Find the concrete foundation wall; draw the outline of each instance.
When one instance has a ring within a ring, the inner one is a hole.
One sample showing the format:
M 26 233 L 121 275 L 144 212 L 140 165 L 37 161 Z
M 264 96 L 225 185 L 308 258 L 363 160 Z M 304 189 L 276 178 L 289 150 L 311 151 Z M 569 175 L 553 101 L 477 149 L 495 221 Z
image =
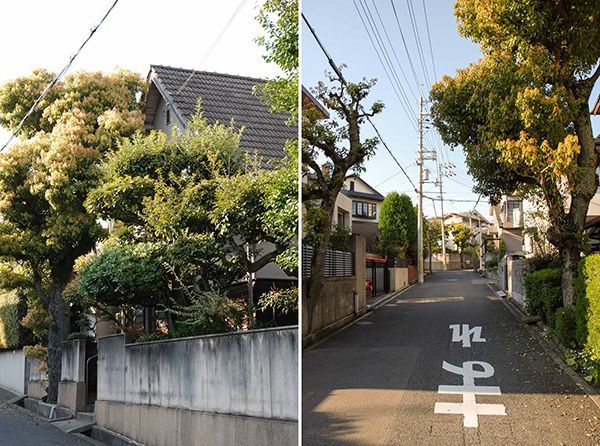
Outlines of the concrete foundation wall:
M 221 436 L 231 437 L 226 431 L 234 426 L 224 421 L 221 427 L 207 428 L 205 420 L 217 417 L 252 419 L 258 424 L 245 424 L 247 429 L 256 431 L 255 436 L 266 434 L 270 430 L 256 426 L 294 425 L 295 432 L 298 416 L 297 327 L 288 327 L 229 334 L 205 336 L 127 345 L 123 334 L 98 339 L 98 384 L 97 423 L 101 426 L 143 442 L 149 446 L 167 444 L 236 444 L 232 443 L 219 443 Z M 161 432 L 161 426 L 172 430 L 165 442 L 145 437 L 150 428 Z M 199 434 L 205 430 L 196 443 L 179 443 L 178 436 L 190 430 Z M 112 407 L 121 407 L 126 415 L 120 418 L 113 415 Z M 278 440 L 270 443 L 268 438 L 257 437 L 256 444 L 280 444 Z M 103 407 L 112 408 L 103 415 L 99 414 Z M 204 428 L 196 430 L 195 424 L 203 422 Z
M 26 393 L 26 363 L 24 354 L 22 348 L 21 350 L 0 351 L 0 387 L 21 396 Z
M 257 446 L 273 445 L 284 446 L 298 446 L 298 422 L 193 411 L 144 405 L 135 405 L 103 401 L 96 401 L 96 421 L 98 425 L 149 446 L 196 445 L 227 446 L 234 445 Z

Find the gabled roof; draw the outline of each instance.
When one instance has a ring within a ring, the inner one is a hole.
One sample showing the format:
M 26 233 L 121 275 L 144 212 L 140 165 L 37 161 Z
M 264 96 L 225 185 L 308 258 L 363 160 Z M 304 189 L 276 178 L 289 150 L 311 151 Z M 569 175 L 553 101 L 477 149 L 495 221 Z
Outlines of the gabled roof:
M 320 115 L 323 119 L 330 117 L 330 113 L 310 92 L 306 87 L 302 86 L 302 110 L 314 109 L 318 111 Z
M 594 115 L 600 115 L 600 95 L 599 95 L 594 106 L 592 107 L 591 114 Z
M 474 211 L 470 211 L 459 213 L 449 213 L 444 215 L 444 219 L 446 219 L 451 216 L 459 216 L 459 217 L 468 219 L 470 217 L 477 220 L 479 219 L 484 223 L 490 225 L 491 223 L 480 213 L 476 210 Z
M 383 201 L 384 197 L 380 194 L 378 192 L 374 193 L 367 193 L 354 191 L 346 189 L 342 189 L 340 192 L 349 197 L 356 198 L 370 199 L 376 201 Z
M 179 120 L 185 123 L 196 113 L 197 101 L 201 98 L 204 117 L 210 122 L 218 121 L 227 125 L 232 119 L 238 127 L 245 126 L 241 140 L 241 147 L 250 152 L 255 152 L 265 160 L 277 160 L 285 157 L 284 142 L 290 139 L 298 139 L 297 127 L 285 125 L 290 115 L 271 113 L 268 106 L 262 102 L 259 96 L 254 93 L 254 86 L 265 84 L 266 80 L 242 76 L 200 71 L 157 65 L 152 65 L 149 74 L 149 97 L 153 86 L 161 94 L 177 116 Z M 146 114 L 146 126 L 151 127 L 158 102 L 148 100 Z
M 355 174 L 346 177 L 346 180 L 352 179 L 360 181 L 363 185 L 372 191 L 371 193 L 366 193 L 348 189 L 344 188 L 340 191 L 347 196 L 351 197 L 369 199 L 377 201 L 383 201 L 385 197 L 381 194 L 374 188 L 371 186 L 363 179 L 359 176 Z

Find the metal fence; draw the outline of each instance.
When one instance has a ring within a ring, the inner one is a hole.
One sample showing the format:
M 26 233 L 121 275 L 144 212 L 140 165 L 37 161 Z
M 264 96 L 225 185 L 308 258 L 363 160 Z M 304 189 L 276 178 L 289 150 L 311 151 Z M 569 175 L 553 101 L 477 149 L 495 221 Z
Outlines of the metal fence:
M 355 254 L 351 252 L 332 250 L 328 250 L 326 256 L 324 276 L 329 278 L 334 277 L 350 277 L 355 275 Z M 302 249 L 302 278 L 310 278 L 310 267 L 314 250 L 311 246 L 304 245 Z

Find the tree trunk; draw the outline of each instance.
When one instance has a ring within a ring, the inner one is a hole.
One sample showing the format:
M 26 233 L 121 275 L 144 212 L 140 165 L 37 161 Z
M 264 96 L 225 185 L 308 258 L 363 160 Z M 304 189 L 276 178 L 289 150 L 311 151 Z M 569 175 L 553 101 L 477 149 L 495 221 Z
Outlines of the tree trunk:
M 582 250 L 582 238 L 590 200 L 592 199 L 598 188 L 596 169 L 598 165 L 598 157 L 596 153 L 589 112 L 588 103 L 589 93 L 584 100 L 581 100 L 577 117 L 575 121 L 575 127 L 580 146 L 580 151 L 577 161 L 578 168 L 576 184 L 571 192 L 569 209 L 568 213 L 563 212 L 565 208 L 554 206 L 551 200 L 547 200 L 552 225 L 547 234 L 549 241 L 558 248 L 562 264 L 561 273 L 561 282 L 563 297 L 563 305 L 566 307 L 574 304 L 575 298 L 575 281 Z
M 62 342 L 66 340 L 69 330 L 69 307 L 62 297 L 62 293 L 65 287 L 65 284 L 52 284 L 48 296 L 48 311 L 52 319 L 49 329 L 48 338 L 48 387 L 47 391 L 48 399 L 47 403 L 56 403 L 58 396 L 58 388 L 61 377 L 62 353 Z
M 580 250 L 579 246 L 575 245 L 566 247 L 560 250 L 560 256 L 562 265 L 561 280 L 563 299 L 563 306 L 567 307 L 573 305 L 575 300 L 575 284 L 580 256 Z
M 320 299 L 324 284 L 324 273 L 326 261 L 326 257 L 329 243 L 329 239 L 332 229 L 333 213 L 335 209 L 335 200 L 337 196 L 337 192 L 331 195 L 327 201 L 323 200 L 322 207 L 327 215 L 320 229 L 318 242 L 314 243 L 310 271 L 310 277 L 308 282 L 306 298 L 307 308 L 307 335 L 313 335 L 313 320 L 316 307 Z

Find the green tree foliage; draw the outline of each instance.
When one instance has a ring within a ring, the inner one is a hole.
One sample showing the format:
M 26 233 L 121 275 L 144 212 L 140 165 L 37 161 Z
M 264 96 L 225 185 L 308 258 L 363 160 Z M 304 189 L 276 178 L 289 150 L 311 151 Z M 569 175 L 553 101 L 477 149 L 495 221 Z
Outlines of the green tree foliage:
M 256 272 L 270 262 L 277 261 L 286 271 L 295 272 L 297 268 L 297 152 L 293 143 L 288 146 L 289 156 L 269 170 L 259 169 L 260 160 L 249 159 L 239 146 L 240 132 L 233 125 L 209 124 L 199 112 L 191 121 L 185 131 L 175 132 L 169 140 L 162 132 L 152 132 L 145 136 L 139 135 L 123 143 L 102 167 L 103 183 L 88 196 L 87 205 L 104 218 L 116 221 L 120 230 L 114 234 L 112 243 L 119 248 L 110 248 L 93 257 L 80 272 L 78 295 L 109 306 L 142 303 L 174 308 L 190 304 L 187 289 L 191 287 L 207 293 L 226 288 L 246 273 Z M 252 256 L 246 249 L 249 245 L 257 247 Z M 112 287 L 119 289 L 119 293 L 109 293 Z M 271 243 L 274 249 L 266 249 L 266 243 Z M 143 293 L 146 281 L 149 288 Z
M 554 318 L 557 308 L 562 307 L 562 295 L 560 270 L 556 268 L 548 268 L 526 274 L 523 282 L 526 298 L 526 309 L 529 314 L 541 315 L 550 327 L 554 327 Z
M 461 264 L 461 268 L 464 268 L 464 255 L 466 250 L 471 246 L 472 234 L 471 229 L 467 226 L 463 224 L 459 223 L 456 223 L 449 225 L 448 230 L 453 242 L 457 247 L 458 252 L 460 255 Z
M 16 289 L 9 291 L 4 291 L 0 293 L 0 349 L 13 349 L 21 347 L 24 340 L 24 335 L 23 328 L 19 322 L 23 314 L 23 305 L 21 297 Z
M 584 346 L 585 350 L 589 353 L 594 360 L 600 361 L 600 254 L 593 254 L 580 260 L 577 284 L 576 312 L 577 318 L 577 328 L 576 335 L 579 345 Z
M 97 186 L 100 177 L 98 165 L 122 137 L 126 137 L 143 128 L 143 118 L 139 98 L 144 89 L 144 82 L 137 74 L 122 71 L 111 74 L 78 72 L 61 80 L 24 125 L 19 142 L 0 156 L 0 257 L 9 262 L 20 262 L 29 270 L 31 279 L 30 285 L 52 318 L 48 338 L 49 385 L 48 392 L 49 402 L 56 402 L 61 363 L 61 342 L 66 339 L 69 328 L 68 306 L 62 297 L 62 292 L 71 278 L 75 259 L 90 251 L 103 232 L 94 215 L 84 207 L 84 202 L 90 190 Z M 37 70 L 32 75 L 9 82 L 0 87 L 0 121 L 12 131 L 32 103 L 32 99 L 52 74 Z
M 322 297 L 322 293 L 326 254 L 332 229 L 333 214 L 335 210 L 335 202 L 350 169 L 359 169 L 363 162 L 373 155 L 379 142 L 377 138 L 362 139 L 360 134 L 361 126 L 367 118 L 382 112 L 384 105 L 380 102 L 376 102 L 367 110 L 362 105 L 376 81 L 364 79 L 357 83 L 346 83 L 342 80 L 329 75 L 330 86 L 320 81 L 315 90 L 316 98 L 335 114 L 334 118 L 325 120 L 315 107 L 303 110 L 302 119 L 302 169 L 307 181 L 303 184 L 302 197 L 306 212 L 306 222 L 305 231 L 314 249 L 311 265 L 311 276 L 307 285 L 308 332 L 311 332 L 313 313 L 317 303 Z M 326 161 L 324 170 L 318 163 L 322 158 Z
M 270 105 L 272 111 L 291 113 L 293 122 L 297 122 L 298 108 L 299 76 L 298 72 L 299 38 L 298 28 L 299 20 L 299 13 L 298 0 L 268 0 L 263 3 L 257 18 L 258 23 L 263 27 L 265 34 L 256 39 L 257 43 L 265 48 L 268 54 L 263 57 L 268 62 L 276 63 L 284 74 L 274 78 L 259 88 L 266 103 Z
M 573 303 L 574 290 L 573 285 L 582 246 L 583 227 L 589 203 L 597 189 L 596 169 L 599 161 L 593 138 L 588 105 L 591 92 L 600 74 L 600 0 L 555 2 L 545 2 L 529 0 L 458 0 L 455 9 L 460 33 L 480 44 L 484 58 L 460 71 L 452 78 L 446 76 L 432 88 L 434 121 L 446 143 L 464 148 L 469 168 L 477 183 L 476 190 L 496 201 L 504 193 L 533 192 L 545 198 L 551 223 L 547 238 L 559 249 L 563 263 L 562 286 L 565 306 Z
M 166 303 L 166 274 L 160 260 L 163 250 L 161 244 L 143 243 L 133 244 L 117 243 L 113 241 L 104 244 L 98 254 L 90 254 L 78 262 L 76 280 L 70 283 L 64 294 L 69 301 L 79 304 L 84 308 L 94 307 L 96 311 L 111 319 L 115 317 L 114 307 L 132 309 L 136 305 L 150 305 L 160 302 Z
M 378 249 L 380 253 L 391 259 L 400 258 L 404 259 L 412 246 L 416 243 L 417 233 L 417 216 L 415 209 L 409 196 L 405 194 L 400 195 L 396 192 L 392 192 L 386 196 L 381 206 L 379 222 L 379 240 Z

